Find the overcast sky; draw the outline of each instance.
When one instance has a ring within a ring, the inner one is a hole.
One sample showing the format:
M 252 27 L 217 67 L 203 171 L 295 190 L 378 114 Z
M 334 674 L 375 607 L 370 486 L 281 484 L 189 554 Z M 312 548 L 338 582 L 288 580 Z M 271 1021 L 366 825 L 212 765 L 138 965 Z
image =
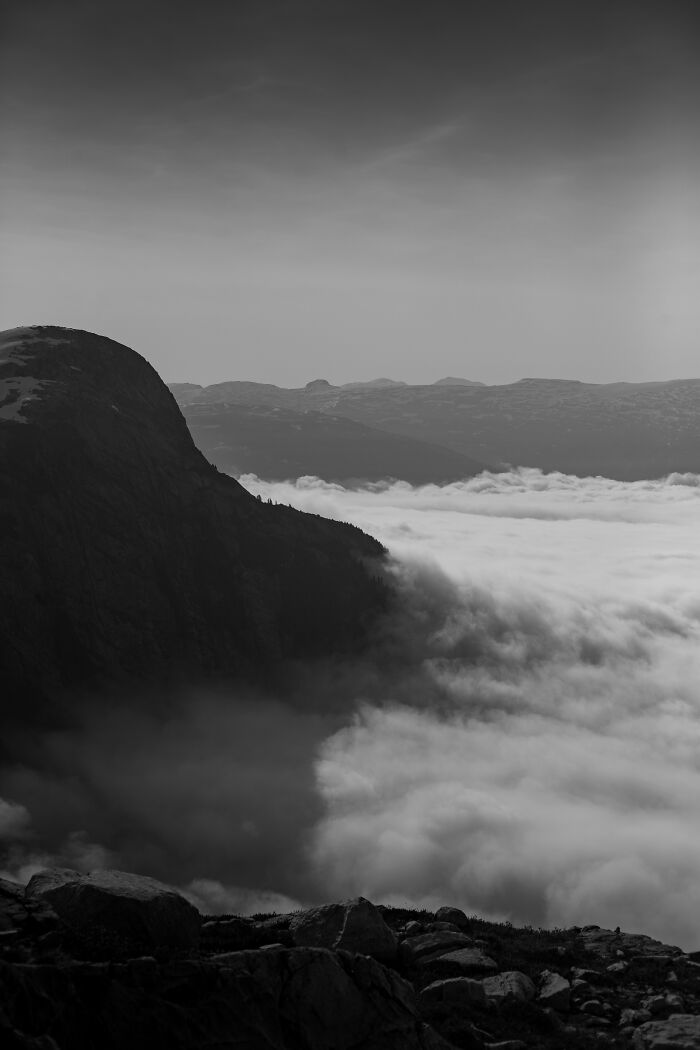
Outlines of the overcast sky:
M 700 294 L 700 5 L 690 0 L 157 0 L 4 0 L 0 30 L 0 174 L 1 178 L 0 327 L 50 322 L 98 331 L 139 349 L 167 379 L 208 382 L 239 378 L 298 385 L 318 376 L 339 382 L 384 375 L 425 383 L 450 374 L 497 383 L 539 374 L 601 381 L 696 376 Z

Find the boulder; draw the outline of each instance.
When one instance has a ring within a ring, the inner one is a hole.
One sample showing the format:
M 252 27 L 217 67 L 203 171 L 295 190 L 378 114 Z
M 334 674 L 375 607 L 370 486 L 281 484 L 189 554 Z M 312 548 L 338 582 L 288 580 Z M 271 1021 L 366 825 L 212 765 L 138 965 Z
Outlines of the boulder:
M 466 977 L 458 977 L 449 979 L 435 981 L 423 988 L 420 994 L 421 1003 L 432 1003 L 436 1002 L 451 1003 L 468 1003 L 485 1004 L 486 996 L 482 982 Z
M 440 955 L 454 948 L 471 947 L 473 943 L 471 939 L 458 931 L 446 931 L 442 930 L 429 932 L 408 938 L 403 941 L 400 948 L 402 961 L 409 963 L 414 963 L 421 959 L 430 958 Z
M 173 889 L 151 878 L 117 871 L 98 871 L 86 873 L 64 869 L 49 869 L 34 876 L 26 888 L 27 901 L 40 900 L 48 903 L 71 931 L 92 945 L 104 943 L 109 949 L 118 951 L 151 950 L 155 948 L 194 948 L 200 936 L 201 918 L 197 909 Z
M 429 964 L 438 973 L 445 972 L 446 976 L 451 974 L 456 970 L 465 975 L 472 974 L 481 974 L 498 971 L 498 964 L 480 949 L 476 948 L 460 948 L 437 956 L 419 960 L 420 965 Z
M 389 965 L 395 961 L 397 952 L 397 941 L 392 931 L 386 924 L 377 908 L 365 898 L 360 897 L 348 901 L 313 908 L 292 917 L 289 928 L 295 945 L 299 947 L 320 947 L 368 955 Z
M 236 952 L 217 960 L 180 960 L 148 967 L 148 985 L 144 985 L 143 960 L 131 960 L 117 967 L 104 964 L 79 964 L 56 966 L 9 966 L 0 961 L 0 1040 L 6 1024 L 17 1038 L 11 1046 L 25 1046 L 19 1040 L 25 1035 L 44 1040 L 39 1046 L 75 1050 L 191 1050 L 195 1047 L 216 1047 L 220 1050 L 386 1050 L 450 1050 L 447 1044 L 419 1018 L 413 988 L 395 973 L 365 956 L 314 948 L 263 950 Z
M 550 1007 L 560 1012 L 569 1011 L 571 988 L 569 981 L 556 972 L 546 970 L 540 975 L 538 999 L 543 1007 Z
M 634 1031 L 633 1038 L 633 1045 L 636 1050 L 700 1050 L 700 1016 L 687 1014 L 676 1014 L 665 1020 L 649 1021 L 643 1024 Z
M 498 1004 L 507 1001 L 528 1002 L 534 999 L 536 992 L 535 985 L 529 977 L 520 971 L 504 971 L 481 981 L 487 999 L 494 1001 Z
M 436 921 L 451 923 L 461 929 L 465 929 L 469 927 L 470 923 L 468 918 L 464 912 L 458 908 L 447 906 L 443 906 L 436 911 L 435 916 Z

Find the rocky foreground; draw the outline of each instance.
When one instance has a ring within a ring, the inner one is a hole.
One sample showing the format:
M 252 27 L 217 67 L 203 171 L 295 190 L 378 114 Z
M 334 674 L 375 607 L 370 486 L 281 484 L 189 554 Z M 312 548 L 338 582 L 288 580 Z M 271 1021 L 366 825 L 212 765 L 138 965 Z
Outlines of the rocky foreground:
M 691 1050 L 700 1044 L 700 953 L 688 954 L 645 936 L 591 927 L 546 931 L 485 922 L 450 906 L 431 913 L 375 906 L 362 898 L 285 915 L 204 918 L 181 894 L 151 879 L 125 873 L 54 870 L 37 874 L 26 887 L 0 879 L 0 1046 L 30 1050 L 166 1050 L 414 1050 L 630 1047 L 636 1050 Z

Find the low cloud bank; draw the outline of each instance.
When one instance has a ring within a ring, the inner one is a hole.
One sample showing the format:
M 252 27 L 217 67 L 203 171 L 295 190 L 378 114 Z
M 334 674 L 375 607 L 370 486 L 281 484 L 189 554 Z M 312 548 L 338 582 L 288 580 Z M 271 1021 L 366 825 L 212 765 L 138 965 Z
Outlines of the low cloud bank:
M 425 628 L 421 648 L 420 698 L 386 694 L 384 704 L 367 701 L 353 721 L 325 742 L 315 769 L 326 812 L 314 835 L 310 861 L 333 894 L 362 892 L 376 899 L 433 904 L 452 902 L 481 913 L 540 924 L 598 923 L 648 931 L 690 947 L 700 942 L 700 687 L 700 478 L 686 475 L 632 484 L 519 471 L 504 475 L 484 475 L 459 485 L 415 489 L 400 483 L 352 493 L 305 478 L 293 486 L 265 486 L 268 497 L 354 521 L 386 542 L 398 557 L 396 572 L 406 597 L 405 616 Z
M 628 484 L 599 478 L 581 479 L 523 470 L 442 487 L 384 484 L 353 492 L 310 478 L 287 484 L 244 483 L 261 497 L 355 523 L 387 544 L 400 600 L 363 661 L 303 667 L 285 696 L 211 694 L 173 698 L 165 718 L 134 704 L 107 712 L 80 713 L 72 729 L 39 734 L 0 769 L 0 832 L 7 873 L 24 878 L 49 861 L 87 868 L 110 864 L 150 873 L 181 885 L 204 911 L 268 911 L 359 892 L 380 901 L 425 905 L 452 903 L 482 914 L 545 925 L 594 922 L 652 933 L 690 949 L 700 945 L 700 480 L 694 474 Z

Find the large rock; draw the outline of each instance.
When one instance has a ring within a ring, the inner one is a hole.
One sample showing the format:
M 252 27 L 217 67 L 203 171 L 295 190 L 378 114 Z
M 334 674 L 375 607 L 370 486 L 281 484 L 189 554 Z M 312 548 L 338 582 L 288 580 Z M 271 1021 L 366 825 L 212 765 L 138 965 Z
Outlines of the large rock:
M 422 959 L 431 958 L 444 953 L 452 949 L 463 947 L 471 947 L 473 943 L 470 938 L 456 930 L 435 930 L 407 938 L 402 941 L 400 948 L 402 961 L 408 964 L 415 963 Z
M 435 981 L 423 988 L 420 994 L 421 1003 L 456 1003 L 461 1004 L 468 1003 L 485 1004 L 486 996 L 482 982 L 466 977 L 453 978 Z
M 456 971 L 463 975 L 493 973 L 498 970 L 498 964 L 479 948 L 462 948 L 446 952 L 442 954 L 419 960 L 419 964 L 429 966 L 437 974 L 451 975 Z
M 540 974 L 538 999 L 543 1007 L 550 1007 L 559 1012 L 569 1011 L 571 990 L 570 982 L 556 972 L 545 970 Z
M 397 952 L 397 943 L 394 934 L 386 924 L 377 908 L 365 898 L 360 897 L 343 902 L 325 905 L 310 909 L 293 917 L 289 928 L 296 946 L 321 947 L 336 950 L 341 950 L 368 955 L 382 962 L 394 963 Z
M 20 1037 L 51 1038 L 59 1050 L 190 1050 L 207 1047 L 232 1050 L 450 1050 L 447 1044 L 418 1017 L 413 988 L 395 973 L 366 957 L 321 949 L 234 952 L 218 961 L 183 960 L 159 966 L 154 960 L 134 960 L 120 966 L 82 965 L 51 967 L 0 965 L 0 998 L 4 1012 L 0 1017 L 0 1041 L 5 1034 L 8 1045 L 20 1045 Z M 10 1042 L 10 1032 L 18 1033 L 14 1044 Z
M 117 871 L 99 871 L 83 873 L 66 869 L 51 869 L 34 875 L 26 889 L 27 898 L 46 900 L 68 927 L 78 935 L 92 944 L 104 941 L 107 946 L 118 951 L 149 950 L 159 948 L 193 948 L 199 940 L 201 918 L 196 908 L 171 888 L 151 878 Z
M 3 726 L 31 718 L 25 701 L 47 704 L 64 690 L 90 689 L 116 682 L 175 684 L 236 677 L 288 657 L 325 656 L 361 645 L 375 616 L 385 610 L 389 593 L 376 567 L 385 549 L 355 527 L 259 501 L 233 479 L 219 473 L 196 448 L 176 403 L 154 369 L 134 351 L 102 336 L 71 329 L 37 326 L 0 333 L 0 677 L 4 703 Z
M 635 1030 L 633 1038 L 633 1043 L 635 1050 L 700 1050 L 700 1016 L 687 1014 L 676 1014 L 664 1020 L 646 1022 Z
M 469 928 L 470 922 L 464 911 L 458 908 L 449 906 L 441 906 L 434 915 L 437 921 L 452 923 L 460 929 Z
M 500 1004 L 506 1001 L 528 1002 L 535 998 L 536 992 L 535 985 L 527 975 L 519 971 L 505 971 L 491 977 L 485 978 L 482 984 L 486 998 Z

